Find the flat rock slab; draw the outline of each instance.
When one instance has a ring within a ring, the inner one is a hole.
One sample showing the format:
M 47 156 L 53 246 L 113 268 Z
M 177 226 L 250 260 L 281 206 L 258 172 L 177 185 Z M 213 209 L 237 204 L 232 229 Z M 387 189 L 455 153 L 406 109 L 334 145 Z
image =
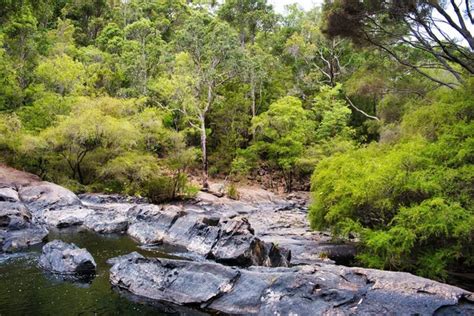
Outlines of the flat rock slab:
M 39 221 L 47 225 L 59 228 L 64 228 L 74 226 L 79 226 L 83 224 L 89 216 L 91 216 L 96 213 L 93 210 L 81 207 L 81 206 L 76 207 L 67 207 L 55 210 L 47 210 L 43 212 L 41 216 L 36 217 Z
M 43 246 L 42 253 L 39 260 L 40 267 L 51 272 L 61 274 L 91 274 L 95 272 L 96 264 L 91 254 L 86 249 L 82 249 L 73 244 L 66 243 L 59 240 L 54 240 Z
M 109 212 L 104 212 L 102 213 L 96 213 L 92 215 L 87 216 L 83 224 L 89 229 L 98 233 L 106 234 L 117 233 L 121 233 L 127 230 L 128 226 L 128 217 L 112 214 Z
M 194 262 L 143 257 L 137 254 L 128 257 L 116 258 L 110 274 L 110 281 L 115 286 L 144 299 L 187 306 L 198 306 L 203 310 L 227 314 L 252 315 L 431 315 L 447 315 L 455 313 L 471 316 L 474 311 L 473 294 L 461 289 L 404 273 L 345 267 L 325 264 L 287 268 L 275 268 L 253 267 L 249 269 L 238 269 L 211 262 Z

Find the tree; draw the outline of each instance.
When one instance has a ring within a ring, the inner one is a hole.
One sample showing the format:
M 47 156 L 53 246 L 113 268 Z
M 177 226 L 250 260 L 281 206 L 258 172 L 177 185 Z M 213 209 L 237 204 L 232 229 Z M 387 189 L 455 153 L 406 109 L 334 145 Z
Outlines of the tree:
M 309 113 L 304 109 L 300 100 L 294 97 L 285 97 L 273 103 L 272 103 L 267 111 L 259 115 L 252 120 L 252 127 L 255 131 L 256 137 L 256 143 L 252 145 L 250 150 L 256 150 L 261 156 L 265 156 L 274 164 L 283 171 L 286 181 L 286 190 L 291 192 L 292 186 L 292 182 L 295 171 L 296 162 L 303 152 L 306 145 L 313 135 L 315 128 L 314 124 L 309 118 Z
M 63 54 L 63 55 L 54 56 L 43 60 L 38 66 L 35 71 L 35 74 L 41 83 L 42 83 L 50 90 L 64 96 L 67 94 L 78 94 L 84 88 L 85 76 L 85 68 L 81 63 L 74 60 L 68 55 Z
M 124 43 L 124 58 L 126 62 L 126 67 L 129 74 L 129 78 L 136 87 L 138 93 L 146 96 L 148 93 L 148 83 L 150 75 L 158 63 L 159 54 L 162 43 L 160 36 L 149 19 L 143 18 L 127 26 L 124 31 L 125 37 L 129 40 Z
M 358 43 L 371 45 L 380 49 L 402 64 L 436 83 L 452 88 L 458 83 L 463 81 L 461 69 L 470 75 L 474 74 L 474 64 L 473 60 L 474 40 L 468 25 L 473 23 L 469 7 L 469 2 L 415 0 L 417 1 L 370 1 L 337 0 L 325 2 L 326 23 L 325 32 L 331 38 L 338 36 L 348 37 Z M 432 69 L 442 69 L 450 73 L 453 78 L 447 81 L 439 78 L 432 74 Z M 443 29 L 442 25 L 452 29 L 454 33 L 465 41 L 469 47 L 457 41 L 456 37 L 452 37 Z M 410 54 L 410 50 L 418 51 L 426 56 L 425 58 Z M 462 13 L 463 3 L 466 15 Z M 450 14 L 451 9 L 455 14 Z
M 21 88 L 25 89 L 31 81 L 31 71 L 34 65 L 34 59 L 38 52 L 37 48 L 38 44 L 34 37 L 37 35 L 37 21 L 30 6 L 24 5 L 17 11 L 11 17 L 9 21 L 2 26 L 2 30 L 6 36 L 4 39 L 4 43 L 6 50 L 13 60 L 16 65 L 16 71 L 18 78 L 18 82 Z
M 3 36 L 0 32 L 0 111 L 7 110 L 15 108 L 19 105 L 22 93 L 19 84 L 17 80 L 17 73 L 13 62 L 6 52 L 3 46 Z
M 472 241 L 474 223 L 472 182 L 474 178 L 472 142 L 473 138 L 472 119 L 472 80 L 470 86 L 456 90 L 440 89 L 415 103 L 405 114 L 400 129 L 400 138 L 389 143 L 374 143 L 326 158 L 317 165 L 312 178 L 313 201 L 310 208 L 309 217 L 312 227 L 319 230 L 330 228 L 336 234 L 345 237 L 350 233 L 357 233 L 361 243 L 358 258 L 361 263 L 370 267 L 412 271 L 422 275 L 443 279 L 447 278 L 447 271 L 457 268 L 470 269 L 474 262 L 474 252 Z
M 189 123 L 200 132 L 201 138 L 202 162 L 202 182 L 204 190 L 208 188 L 208 163 L 207 140 L 207 116 L 219 94 L 218 89 L 237 76 L 239 69 L 239 64 L 242 54 L 238 44 L 237 35 L 227 23 L 216 20 L 211 20 L 209 15 L 201 13 L 195 13 L 186 23 L 178 35 L 176 42 L 179 49 L 186 53 L 177 56 L 177 70 L 171 77 L 174 86 L 173 95 L 181 101 L 180 111 L 186 116 Z
M 268 4 L 266 0 L 226 0 L 220 7 L 218 13 L 219 17 L 227 22 L 238 30 L 241 44 L 243 46 L 248 43 L 254 44 L 256 36 L 258 32 L 265 32 L 271 30 L 276 22 L 276 15 L 274 14 L 272 6 Z
M 321 20 L 319 7 L 304 14 L 299 22 L 299 31 L 292 34 L 286 43 L 286 53 L 296 61 L 300 61 L 304 67 L 308 67 L 304 71 L 304 73 L 316 71 L 320 74 L 319 82 L 334 87 L 344 73 L 348 71 L 347 67 L 351 60 L 349 51 L 350 47 L 347 39 L 335 38 L 329 39 L 324 36 L 320 29 Z
M 69 116 L 56 125 L 45 130 L 39 135 L 45 139 L 50 149 L 60 155 L 66 162 L 70 170 L 72 179 L 77 179 L 81 185 L 86 183 L 86 178 L 81 167 L 85 158 L 96 149 L 103 148 L 109 151 L 109 156 L 113 156 L 123 149 L 131 149 L 137 145 L 140 136 L 130 122 L 104 114 L 100 109 L 91 107 L 84 106 L 78 108 Z

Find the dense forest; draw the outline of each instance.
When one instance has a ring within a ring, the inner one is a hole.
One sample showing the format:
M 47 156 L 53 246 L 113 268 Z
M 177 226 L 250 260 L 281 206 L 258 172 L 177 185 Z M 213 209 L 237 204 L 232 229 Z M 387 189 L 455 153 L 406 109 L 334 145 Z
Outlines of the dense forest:
M 266 0 L 189 1 L 177 0 L 0 0 L 0 161 L 65 186 L 76 192 L 104 192 L 146 196 L 156 202 L 192 196 L 197 190 L 209 188 L 208 178 L 226 179 L 229 195 L 237 197 L 238 183 L 259 183 L 276 190 L 312 190 L 309 220 L 314 229 L 329 230 L 341 238 L 356 237 L 360 242 L 359 263 L 369 267 L 407 271 L 440 279 L 446 278 L 448 269 L 467 270 L 474 268 L 474 69 L 473 4 L 469 1 L 374 1 L 334 0 L 308 11 L 288 5 L 286 15 L 279 15 Z

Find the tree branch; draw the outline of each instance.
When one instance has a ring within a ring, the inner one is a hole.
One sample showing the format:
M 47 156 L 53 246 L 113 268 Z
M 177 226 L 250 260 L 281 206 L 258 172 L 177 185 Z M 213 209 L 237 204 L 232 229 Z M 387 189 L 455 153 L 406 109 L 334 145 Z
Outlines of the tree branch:
M 373 119 L 379 121 L 381 120 L 378 117 L 367 114 L 367 113 L 355 106 L 348 96 L 345 96 L 345 98 L 351 107 L 368 118 Z

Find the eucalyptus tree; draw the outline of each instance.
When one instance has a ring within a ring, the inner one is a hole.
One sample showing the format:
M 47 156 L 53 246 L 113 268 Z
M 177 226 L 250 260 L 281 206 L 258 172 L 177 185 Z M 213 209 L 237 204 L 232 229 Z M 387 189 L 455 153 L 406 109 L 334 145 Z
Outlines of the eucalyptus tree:
M 277 17 L 273 10 L 272 6 L 265 0 L 226 0 L 219 9 L 218 13 L 219 17 L 226 21 L 238 30 L 240 41 L 242 45 L 249 43 L 253 44 L 258 32 L 262 32 L 270 31 L 275 25 L 277 21 Z
M 127 26 L 124 31 L 127 41 L 124 42 L 123 50 L 124 50 L 123 58 L 126 64 L 125 66 L 133 88 L 135 88 L 135 92 L 144 95 L 148 95 L 148 84 L 150 73 L 153 73 L 153 69 L 157 66 L 161 48 L 163 42 L 159 33 L 153 24 L 149 19 L 143 18 Z
M 240 63 L 243 56 L 236 32 L 225 22 L 212 18 L 208 13 L 196 12 L 185 24 L 177 35 L 176 46 L 183 54 L 179 55 L 176 73 L 171 75 L 174 82 L 173 94 L 180 99 L 179 110 L 186 116 L 189 123 L 200 132 L 200 137 L 202 156 L 202 183 L 204 189 L 208 188 L 207 118 L 217 98 L 223 98 L 219 93 L 220 88 L 238 75 L 240 70 Z

